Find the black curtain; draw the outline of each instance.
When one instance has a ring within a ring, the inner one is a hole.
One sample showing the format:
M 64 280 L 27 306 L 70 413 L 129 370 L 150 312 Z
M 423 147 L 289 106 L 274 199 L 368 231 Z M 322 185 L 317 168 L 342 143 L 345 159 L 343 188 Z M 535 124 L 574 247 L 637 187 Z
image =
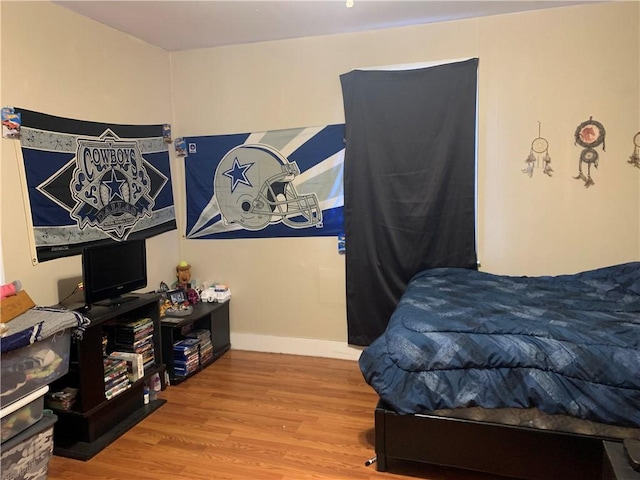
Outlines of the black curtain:
M 344 213 L 346 244 L 346 266 L 348 341 L 354 345 L 368 345 L 384 332 L 390 316 L 411 277 L 423 269 L 437 267 L 477 268 L 475 244 L 475 174 L 476 96 L 478 58 L 465 61 L 414 70 L 392 71 L 353 71 L 340 76 L 345 112 Z

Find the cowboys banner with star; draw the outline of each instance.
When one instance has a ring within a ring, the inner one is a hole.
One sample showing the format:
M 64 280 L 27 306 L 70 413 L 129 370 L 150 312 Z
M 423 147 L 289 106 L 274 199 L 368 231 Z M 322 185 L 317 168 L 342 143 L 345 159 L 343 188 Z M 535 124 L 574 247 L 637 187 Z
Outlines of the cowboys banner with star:
M 34 263 L 79 254 L 85 246 L 106 241 L 123 241 L 130 239 L 147 238 L 176 228 L 168 148 L 163 138 L 163 125 L 116 125 L 63 118 L 16 108 L 22 117 L 20 138 L 35 249 Z
M 343 204 L 344 123 L 321 126 L 236 134 L 190 137 L 184 139 L 189 153 L 185 160 L 185 170 L 187 210 L 186 237 L 192 239 L 213 239 L 318 236 L 336 236 L 343 231 Z

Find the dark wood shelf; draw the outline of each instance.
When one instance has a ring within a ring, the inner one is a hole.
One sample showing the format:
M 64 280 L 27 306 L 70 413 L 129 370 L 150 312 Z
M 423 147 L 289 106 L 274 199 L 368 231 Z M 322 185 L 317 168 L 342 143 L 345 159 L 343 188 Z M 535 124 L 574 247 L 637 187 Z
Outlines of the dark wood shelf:
M 78 389 L 77 399 L 71 410 L 54 410 L 58 418 L 54 428 L 54 454 L 79 459 L 88 459 L 165 402 L 155 402 L 151 407 L 144 404 L 144 392 L 145 384 L 150 384 L 153 376 L 158 373 L 164 387 L 165 367 L 162 361 L 162 348 L 159 309 L 160 296 L 156 294 L 138 294 L 134 300 L 110 307 L 96 306 L 84 311 L 84 315 L 92 321 L 83 333 L 82 338 L 73 342 L 71 349 L 71 358 L 69 372 L 51 385 L 51 391 L 61 390 L 66 387 L 73 387 Z M 153 335 L 154 363 L 145 368 L 144 376 L 131 384 L 129 388 L 109 399 L 105 395 L 103 352 L 103 336 L 108 328 L 126 321 L 133 321 L 149 317 L 153 323 Z
M 200 302 L 194 305 L 193 312 L 187 316 L 168 319 L 162 317 L 161 321 L 163 357 L 171 384 L 178 384 L 192 377 L 205 368 L 209 366 L 231 348 L 230 339 L 229 312 L 230 300 L 221 303 L 211 302 Z M 194 371 L 185 376 L 176 376 L 174 372 L 173 347 L 174 343 L 184 338 L 187 333 L 194 329 L 203 329 L 211 331 L 211 339 L 213 346 L 213 357 L 205 364 L 201 365 Z
M 116 424 L 108 431 L 92 442 L 76 441 L 68 439 L 55 439 L 54 444 L 54 455 L 85 461 L 90 459 L 145 418 L 166 403 L 166 400 L 159 399 L 150 402 L 146 405 L 135 410 L 125 418 Z

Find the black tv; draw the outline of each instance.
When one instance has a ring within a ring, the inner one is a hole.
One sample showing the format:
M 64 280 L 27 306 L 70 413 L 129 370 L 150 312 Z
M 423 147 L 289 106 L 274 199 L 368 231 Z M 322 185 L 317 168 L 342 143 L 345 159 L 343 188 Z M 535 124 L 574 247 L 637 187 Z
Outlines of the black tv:
M 85 247 L 82 252 L 83 286 L 86 306 L 96 305 L 107 306 L 113 306 L 129 301 L 135 300 L 137 296 L 125 294 L 146 287 L 147 281 L 146 246 L 144 239 L 117 242 L 113 242 Z

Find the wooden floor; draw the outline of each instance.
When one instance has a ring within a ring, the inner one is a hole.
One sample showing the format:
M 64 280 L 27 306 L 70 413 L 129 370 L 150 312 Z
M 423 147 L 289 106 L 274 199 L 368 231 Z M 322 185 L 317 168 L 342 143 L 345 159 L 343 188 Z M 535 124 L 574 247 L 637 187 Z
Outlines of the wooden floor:
M 52 456 L 49 466 L 49 480 L 145 479 L 172 480 L 250 479 L 263 480 L 298 479 L 338 479 L 342 480 L 375 479 L 490 480 L 492 476 L 404 462 L 390 464 L 389 472 L 377 472 L 374 465 L 365 467 L 365 461 L 374 456 L 374 436 L 373 413 L 378 397 L 364 381 L 355 361 L 231 350 L 209 367 L 183 383 L 169 387 L 160 395 L 167 403 L 87 462 Z

